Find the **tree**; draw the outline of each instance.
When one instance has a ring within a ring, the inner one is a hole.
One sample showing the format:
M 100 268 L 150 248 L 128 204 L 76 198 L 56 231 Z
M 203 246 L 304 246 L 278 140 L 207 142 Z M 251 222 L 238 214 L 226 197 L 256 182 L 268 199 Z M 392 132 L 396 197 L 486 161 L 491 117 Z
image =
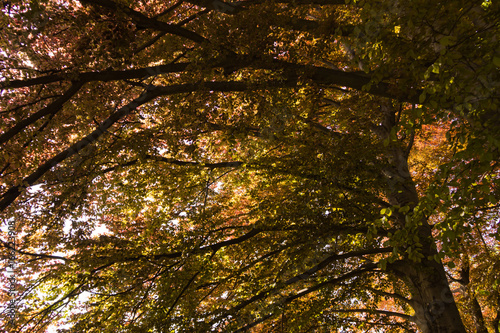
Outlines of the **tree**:
M 64 332 L 161 332 L 256 331 L 283 332 L 386 331 L 455 332 L 499 330 L 499 271 L 480 268 L 499 266 L 498 206 L 499 166 L 499 7 L 492 1 L 351 1 L 329 0 L 163 1 L 89 0 L 57 2 L 52 0 L 26 1 L 3 2 L 0 53 L 2 67 L 0 205 L 3 223 L 17 223 L 17 247 L 3 239 L 2 256 L 13 250 L 18 254 L 16 331 L 41 332 L 56 324 Z

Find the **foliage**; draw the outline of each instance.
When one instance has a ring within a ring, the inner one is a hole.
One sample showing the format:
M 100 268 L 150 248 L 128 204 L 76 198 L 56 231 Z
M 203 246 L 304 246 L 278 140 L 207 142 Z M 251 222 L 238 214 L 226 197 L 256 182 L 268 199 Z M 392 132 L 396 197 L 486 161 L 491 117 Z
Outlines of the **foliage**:
M 499 4 L 492 1 L 377 1 L 303 0 L 246 1 L 4 0 L 0 21 L 0 96 L 0 205 L 2 222 L 15 221 L 17 230 L 17 315 L 13 331 L 44 332 L 55 327 L 62 332 L 332 332 L 343 331 L 404 332 L 499 332 L 499 212 L 500 87 Z M 2 259 L 13 248 L 2 238 Z

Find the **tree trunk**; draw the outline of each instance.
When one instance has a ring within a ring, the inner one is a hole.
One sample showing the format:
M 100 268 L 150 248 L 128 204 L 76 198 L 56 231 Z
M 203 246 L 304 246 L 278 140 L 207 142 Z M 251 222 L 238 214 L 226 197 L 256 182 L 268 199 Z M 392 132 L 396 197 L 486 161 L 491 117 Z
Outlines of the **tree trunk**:
M 398 273 L 405 276 L 410 288 L 415 312 L 415 320 L 422 333 L 465 333 L 466 331 L 450 289 L 444 268 L 442 263 L 429 258 L 434 258 L 437 253 L 432 235 L 432 230 L 426 219 L 422 219 L 422 224 L 417 229 L 419 241 L 422 245 L 421 252 L 424 257 L 419 263 L 406 258 L 401 264 Z M 418 196 L 414 184 L 408 171 L 407 162 L 402 150 L 393 149 L 393 153 L 397 155 L 394 161 L 400 164 L 395 169 L 398 174 L 397 180 L 392 183 L 390 203 L 394 205 L 414 207 L 418 202 Z M 404 216 L 401 215 L 399 225 L 405 226 Z
M 429 258 L 433 258 L 437 254 L 431 228 L 426 219 L 422 219 L 422 223 L 417 229 L 419 241 L 422 245 L 421 252 L 424 257 L 419 263 L 406 258 L 390 266 L 398 276 L 404 277 L 410 289 L 412 297 L 412 305 L 415 311 L 414 317 L 419 330 L 423 333 L 466 333 L 461 317 L 451 292 L 444 268 L 442 263 Z M 407 160 L 409 147 L 403 147 L 402 143 L 398 141 L 389 143 L 387 152 L 388 162 L 387 166 L 383 172 L 387 180 L 388 187 L 387 196 L 391 205 L 408 206 L 412 209 L 418 204 L 419 199 L 414 182 L 409 171 Z M 384 114 L 382 125 L 378 129 L 380 137 L 384 139 L 390 138 L 390 133 L 396 124 L 396 110 L 391 105 L 382 105 L 381 110 Z M 396 228 L 405 228 L 405 218 L 403 214 L 396 213 Z
M 475 295 L 471 295 L 472 299 L 471 300 L 471 310 L 474 322 L 475 329 L 476 333 L 488 333 L 488 331 L 486 327 L 484 317 L 482 313 L 482 310 L 478 301 Z
M 497 305 L 496 315 L 492 322 L 493 328 L 495 333 L 500 333 L 500 293 L 497 293 L 496 297 L 497 297 Z
M 475 330 L 476 333 L 488 333 L 485 323 L 484 317 L 482 313 L 481 307 L 473 289 L 470 285 L 470 265 L 468 255 L 466 254 L 463 259 L 462 262 L 460 283 L 461 283 L 464 289 L 464 294 L 467 300 L 467 303 L 470 310 L 469 311 L 473 321 Z
M 442 263 L 427 259 L 428 256 L 433 256 L 436 252 L 431 245 L 431 242 L 427 241 L 422 250 L 425 257 L 420 263 L 415 263 L 407 259 L 405 263 L 401 265 L 400 273 L 404 274 L 409 282 L 409 286 L 411 291 L 416 323 L 422 333 L 465 333 L 466 331 L 459 312 L 450 289 L 448 281 Z M 430 228 L 426 225 L 422 229 L 428 229 L 429 240 L 431 240 Z
M 422 333 L 465 333 L 466 331 L 459 312 L 450 289 L 448 280 L 442 263 L 428 258 L 433 258 L 437 253 L 432 235 L 431 228 L 425 218 L 418 230 L 419 241 L 422 245 L 421 252 L 424 257 L 419 263 L 409 259 L 406 259 L 394 266 L 399 276 L 404 276 L 407 281 L 411 291 L 416 323 Z M 403 193 L 398 193 L 398 198 L 410 198 L 417 194 L 412 191 L 408 192 L 409 186 L 407 182 L 404 186 L 398 186 L 398 190 Z M 408 204 L 408 202 L 401 202 L 395 199 L 395 204 L 403 206 Z M 403 221 L 399 222 L 404 225 Z

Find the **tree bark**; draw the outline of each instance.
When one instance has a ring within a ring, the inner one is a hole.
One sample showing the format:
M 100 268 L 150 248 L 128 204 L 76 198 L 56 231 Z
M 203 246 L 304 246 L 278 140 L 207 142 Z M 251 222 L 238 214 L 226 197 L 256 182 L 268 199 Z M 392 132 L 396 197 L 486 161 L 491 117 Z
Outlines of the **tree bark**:
M 481 307 L 473 289 L 470 285 L 470 267 L 468 255 L 464 255 L 463 264 L 461 268 L 461 278 L 459 282 L 462 284 L 469 309 L 469 312 L 471 316 L 473 321 L 474 327 L 476 333 L 488 333 L 485 323 L 484 317 L 482 313 Z
M 427 259 L 428 256 L 432 256 L 438 252 L 432 247 L 430 228 L 427 224 L 421 227 L 421 233 L 425 232 L 425 228 L 429 237 L 423 244 L 422 252 L 426 258 L 422 259 L 420 263 L 413 262 L 407 259 L 398 270 L 406 276 L 411 292 L 415 313 L 414 317 L 418 327 L 424 333 L 465 333 L 466 331 L 459 312 L 450 289 L 448 281 L 442 263 Z
M 495 333 L 500 333 L 500 293 L 497 293 L 496 298 L 497 296 L 497 302 L 498 308 L 497 308 L 495 317 L 492 322 L 493 328 Z
M 488 333 L 488 331 L 485 324 L 484 316 L 483 316 L 481 308 L 476 296 L 475 295 L 471 295 L 471 311 L 473 318 L 474 322 L 475 330 L 478 333 Z
M 465 333 L 466 331 L 449 286 L 443 264 L 432 259 L 437 253 L 432 235 L 432 229 L 424 217 L 417 229 L 417 235 L 422 246 L 420 250 L 424 258 L 419 262 L 406 258 L 390 266 L 398 276 L 404 277 L 410 289 L 415 321 L 421 332 L 426 333 Z M 387 166 L 383 171 L 384 175 L 387 180 L 387 195 L 391 205 L 408 206 L 412 209 L 417 205 L 419 200 L 415 185 L 409 171 L 406 149 L 400 141 L 388 143 L 387 150 Z M 392 106 L 387 104 L 380 106 L 385 118 L 377 130 L 381 139 L 390 139 L 390 132 L 396 125 L 396 109 Z M 405 215 L 396 212 L 396 228 L 405 228 Z M 405 244 L 409 246 L 413 244 Z

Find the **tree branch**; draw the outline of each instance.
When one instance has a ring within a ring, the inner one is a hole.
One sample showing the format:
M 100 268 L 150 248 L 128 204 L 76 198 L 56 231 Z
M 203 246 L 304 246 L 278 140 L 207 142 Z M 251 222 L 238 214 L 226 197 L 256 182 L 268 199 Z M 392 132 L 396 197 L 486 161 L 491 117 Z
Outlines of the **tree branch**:
M 136 24 L 138 26 L 164 32 L 186 38 L 196 43 L 208 42 L 207 39 L 196 33 L 176 25 L 172 25 L 165 22 L 159 21 L 153 18 L 149 18 L 143 14 L 128 7 L 110 0 L 83 0 L 80 2 L 104 7 L 116 11 L 121 11 L 129 16 Z
M 35 171 L 21 181 L 19 185 L 15 185 L 9 188 L 6 192 L 2 194 L 0 202 L 0 211 L 6 209 L 22 192 L 26 187 L 34 185 L 39 179 L 51 169 L 57 166 L 63 161 L 75 155 L 80 151 L 97 140 L 116 122 L 129 114 L 139 106 L 144 104 L 160 96 L 191 92 L 194 91 L 242 91 L 256 89 L 260 89 L 257 85 L 246 82 L 236 81 L 230 81 L 226 82 L 208 82 L 192 84 L 185 84 L 166 86 L 152 86 L 131 102 L 113 113 L 92 132 L 85 137 L 39 166 Z M 267 81 L 266 86 L 295 86 L 297 82 L 277 81 Z
M 412 316 L 396 312 L 383 310 L 373 309 L 340 309 L 336 310 L 328 310 L 332 312 L 345 313 L 373 313 L 382 314 L 388 316 L 392 316 L 399 317 L 407 321 L 414 322 L 415 322 L 415 318 Z
M 221 0 L 185 0 L 185 2 L 201 7 L 217 11 L 221 13 L 227 14 L 234 15 L 245 10 L 249 10 L 248 6 L 256 5 L 261 4 L 265 2 L 264 0 L 255 0 L 239 1 L 231 3 Z M 346 0 L 277 0 L 276 3 L 287 3 L 293 5 L 309 5 L 313 4 L 320 5 L 344 5 Z
M 241 243 L 257 235 L 264 230 L 254 228 L 252 230 L 241 236 L 220 242 L 213 244 L 201 247 L 190 251 L 190 253 L 197 254 L 211 252 L 213 256 L 217 251 L 224 247 L 225 247 Z M 93 273 L 103 269 L 111 266 L 118 262 L 126 262 L 137 261 L 141 259 L 150 259 L 155 260 L 167 258 L 170 259 L 181 258 L 184 252 L 179 251 L 177 252 L 165 253 L 161 254 L 151 255 L 140 255 L 132 257 L 125 257 L 119 261 L 111 262 L 100 266 L 91 271 Z
M 291 278 L 285 282 L 285 285 L 289 285 L 305 279 L 309 277 L 318 271 L 324 268 L 331 263 L 337 260 L 363 256 L 363 255 L 374 254 L 387 253 L 392 252 L 393 248 L 392 247 L 388 248 L 379 248 L 348 252 L 341 254 L 334 254 L 328 257 L 316 265 L 309 269 L 303 273 L 292 278 Z
M 33 173 L 23 179 L 20 185 L 15 185 L 10 188 L 1 196 L 0 205 L 0 212 L 6 208 L 21 194 L 24 188 L 34 185 L 43 175 L 63 161 L 75 155 L 84 148 L 94 142 L 116 122 L 126 116 L 138 107 L 160 96 L 201 91 L 219 92 L 228 91 L 244 91 L 271 88 L 298 87 L 301 76 L 296 73 L 304 70 L 317 83 L 348 86 L 352 88 L 361 90 L 371 79 L 351 73 L 346 73 L 342 71 L 312 66 L 297 65 L 279 61 L 277 63 L 285 67 L 289 78 L 284 80 L 274 80 L 257 83 L 238 81 L 207 82 L 178 84 L 167 86 L 151 86 L 137 98 L 113 113 L 91 133 L 38 167 Z M 368 92 L 384 96 L 389 96 L 389 84 L 382 83 L 377 86 L 373 86 Z
M 270 58 L 265 61 L 256 62 L 251 56 L 244 55 L 228 59 L 223 57 L 210 60 L 203 66 L 212 68 L 221 67 L 226 69 L 237 70 L 248 66 L 257 69 L 267 69 L 272 70 L 283 69 L 286 79 L 282 87 L 293 86 L 293 82 L 298 83 L 299 79 L 307 78 L 318 84 L 348 87 L 357 90 L 384 97 L 395 98 L 401 101 L 416 103 L 420 92 L 416 90 L 413 96 L 403 96 L 393 93 L 395 87 L 385 82 L 381 82 L 366 89 L 367 85 L 371 82 L 371 77 L 363 74 L 351 72 L 346 72 L 342 70 L 309 65 L 296 64 L 276 59 Z M 183 71 L 192 63 L 186 62 L 184 63 L 170 64 L 137 69 L 117 71 L 90 72 L 78 74 L 77 79 L 83 83 L 93 81 L 109 81 L 151 77 L 156 75 Z M 61 74 L 25 80 L 15 80 L 3 84 L 2 88 L 17 88 L 49 83 L 64 80 L 66 76 Z M 221 85 L 225 82 L 218 82 L 217 85 Z M 227 81 L 228 84 L 232 81 Z
M 43 117 L 50 114 L 54 115 L 61 109 L 63 105 L 73 97 L 79 90 L 83 86 L 83 82 L 78 81 L 73 83 L 69 89 L 61 96 L 57 99 L 48 105 L 37 112 L 26 118 L 18 122 L 11 128 L 5 132 L 0 135 L 0 145 L 8 141 L 18 133 L 28 126 L 32 124 Z
M 402 301 L 406 303 L 411 306 L 412 306 L 416 303 L 414 301 L 403 296 L 399 294 L 395 293 L 390 293 L 386 292 L 373 288 L 368 288 L 366 289 L 378 295 L 390 298 L 394 298 Z
M 302 297 L 320 289 L 328 285 L 337 284 L 354 277 L 358 276 L 377 267 L 377 263 L 369 263 L 355 270 L 336 278 L 331 279 L 309 288 L 302 290 L 295 294 L 282 299 L 272 304 L 271 306 L 282 306 L 291 302 L 298 298 Z M 211 324 L 229 315 L 238 311 L 255 301 L 262 299 L 266 297 L 277 288 L 273 288 L 272 290 L 258 294 L 250 299 L 231 309 L 221 318 L 220 316 L 212 321 Z M 274 316 L 274 312 L 258 320 L 248 324 L 234 332 L 240 332 L 245 331 Z
M 181 166 L 199 166 L 205 168 L 211 169 L 224 168 L 234 168 L 242 166 L 245 163 L 240 161 L 224 162 L 208 163 L 189 161 L 182 161 L 164 157 L 160 156 L 154 156 L 149 154 L 140 158 L 147 160 L 158 161 L 170 164 Z M 104 169 L 100 173 L 105 173 L 113 171 L 117 168 L 121 167 L 134 165 L 140 162 L 142 159 L 136 159 L 125 163 Z
M 102 81 L 102 82 L 133 79 L 140 79 L 162 74 L 165 74 L 179 72 L 184 70 L 192 63 L 175 63 L 163 65 L 154 66 L 137 69 L 131 69 L 118 71 L 114 70 L 108 70 L 97 72 L 85 72 L 76 75 L 76 82 L 84 83 L 94 81 Z M 54 74 L 26 80 L 14 80 L 6 82 L 1 82 L 0 87 L 3 89 L 27 87 L 41 84 L 45 84 L 67 80 L 69 73 L 63 73 L 61 74 Z
M 185 2 L 201 7 L 202 7 L 222 13 L 234 15 L 246 9 L 240 5 L 245 2 L 228 3 L 224 1 L 220 0 L 185 0 Z
M 33 253 L 24 251 L 17 249 L 9 244 L 9 243 L 2 240 L 0 240 L 2 246 L 10 250 L 12 250 L 20 254 L 25 255 L 26 255 L 42 259 L 51 259 L 67 261 L 68 259 L 64 257 L 50 255 L 44 254 Z

